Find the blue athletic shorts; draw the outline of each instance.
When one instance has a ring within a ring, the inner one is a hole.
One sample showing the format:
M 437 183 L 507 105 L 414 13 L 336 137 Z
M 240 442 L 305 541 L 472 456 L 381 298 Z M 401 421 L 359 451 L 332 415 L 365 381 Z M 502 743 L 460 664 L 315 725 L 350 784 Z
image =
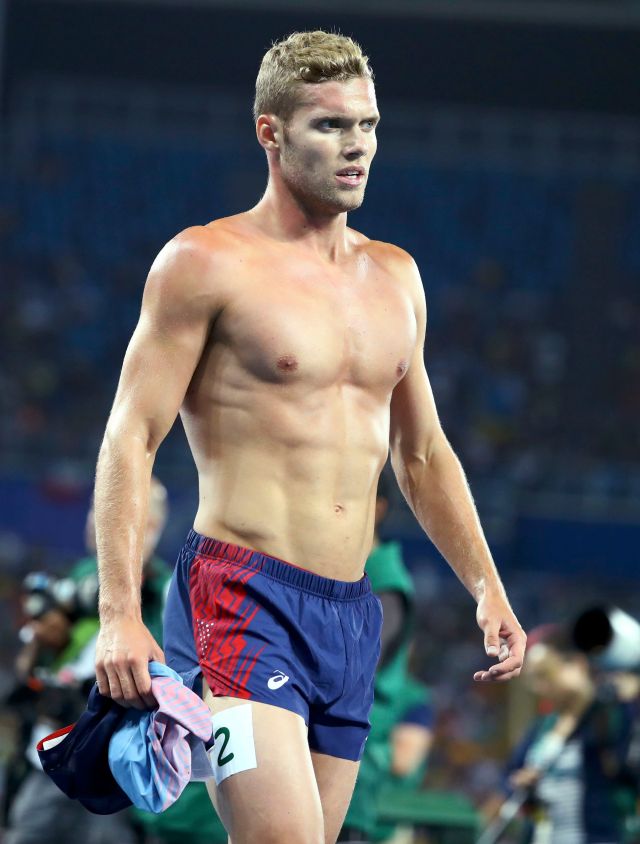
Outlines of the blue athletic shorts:
M 367 575 L 355 583 L 328 579 L 291 564 L 250 549 L 208 538 L 191 531 L 178 559 L 169 590 L 164 619 L 164 650 L 167 664 L 182 676 L 187 686 L 198 691 L 202 674 L 214 695 L 258 701 L 285 708 L 301 715 L 307 724 L 310 749 L 350 760 L 360 760 L 370 727 L 368 718 L 373 699 L 375 667 L 379 657 L 382 614 L 380 601 L 372 592 Z

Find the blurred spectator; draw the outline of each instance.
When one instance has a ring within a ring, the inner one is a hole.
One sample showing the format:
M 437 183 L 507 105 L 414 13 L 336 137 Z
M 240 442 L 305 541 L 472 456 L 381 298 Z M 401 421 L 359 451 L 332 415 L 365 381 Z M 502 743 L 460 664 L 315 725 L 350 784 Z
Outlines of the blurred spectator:
M 162 625 L 164 604 L 168 587 L 171 571 L 167 564 L 156 555 L 156 549 L 168 519 L 168 498 L 166 488 L 156 477 L 152 476 L 150 490 L 147 519 L 147 527 L 143 552 L 142 583 L 142 609 L 144 622 L 160 643 L 162 636 Z M 75 598 L 66 606 L 69 611 L 75 610 L 97 618 L 98 598 L 98 572 L 96 550 L 94 511 L 92 506 L 88 513 L 85 528 L 85 543 L 90 555 L 77 562 L 68 576 L 74 585 L 72 592 Z
M 536 719 L 510 761 L 508 780 L 510 788 L 521 796 L 528 813 L 522 841 L 546 840 L 551 844 L 623 844 L 625 813 L 634 812 L 636 784 L 627 767 L 629 746 L 633 725 L 633 711 L 606 687 L 597 685 L 586 657 L 571 646 L 567 632 L 557 625 L 549 625 L 532 632 L 523 680 L 544 705 L 543 713 Z
M 182 844 L 186 837 L 194 844 L 227 844 L 227 835 L 213 808 L 204 783 L 189 783 L 178 800 L 166 811 L 157 815 L 133 808 L 131 812 L 136 828 L 144 835 L 146 844 Z M 163 611 L 171 572 L 165 562 L 158 557 L 155 552 L 168 518 L 168 505 L 167 490 L 155 476 L 151 480 L 147 528 L 145 536 L 142 593 L 143 621 L 158 642 L 162 643 Z M 69 576 L 77 583 L 76 591 L 86 606 L 97 617 L 97 562 L 95 556 L 95 535 L 94 512 L 92 507 L 88 513 L 85 530 L 85 542 L 91 554 L 77 563 Z M 91 654 L 91 670 L 93 673 L 93 648 Z
M 408 668 L 409 649 L 414 623 L 414 598 L 411 577 L 403 562 L 400 543 L 381 540 L 378 532 L 387 513 L 389 501 L 389 477 L 383 472 L 379 481 L 376 503 L 374 543 L 365 568 L 373 590 L 382 603 L 384 618 L 381 639 L 381 653 L 375 680 L 375 700 L 370 714 L 371 730 L 362 759 L 354 792 L 338 841 L 363 842 L 383 840 L 393 832 L 393 828 L 378 828 L 379 795 L 386 785 L 390 784 L 396 771 L 403 776 L 413 774 L 425 760 L 429 745 L 423 734 L 425 725 L 420 736 L 406 725 L 403 733 L 393 733 L 410 709 L 426 704 L 427 692 L 421 684 L 412 684 Z
M 433 711 L 430 692 L 428 688 L 408 674 L 400 691 L 398 703 L 399 717 L 391 732 L 391 758 L 390 775 L 385 786 L 395 798 L 399 793 L 414 794 L 422 787 L 433 737 Z M 413 831 L 408 827 L 402 827 L 386 822 L 379 817 L 372 837 L 373 841 L 382 841 L 386 844 L 409 844 L 414 840 Z M 380 808 L 384 809 L 384 793 L 380 800 Z
M 22 739 L 19 743 L 19 751 L 10 768 L 5 813 L 8 829 L 4 840 L 8 844 L 43 844 L 48 841 L 81 842 L 85 844 L 132 844 L 137 839 L 132 826 L 133 812 L 128 811 L 106 816 L 93 815 L 78 803 L 66 797 L 42 771 L 34 746 L 41 737 L 75 720 L 84 708 L 88 691 L 94 680 L 95 642 L 99 624 L 97 614 L 98 587 L 93 508 L 88 512 L 85 539 L 90 556 L 79 562 L 66 578 L 58 579 L 41 572 L 28 575 L 24 581 L 23 610 L 28 619 L 21 631 L 23 646 L 16 659 L 17 687 L 6 702 L 17 714 Z M 153 555 L 167 518 L 168 512 L 166 488 L 156 479 L 152 478 L 143 568 L 143 616 L 148 626 L 161 636 L 164 598 L 170 574 L 167 565 Z
M 638 485 L 638 391 L 632 388 L 640 371 L 640 291 L 635 254 L 620 238 L 603 297 L 581 296 L 575 282 L 583 234 L 576 230 L 576 206 L 588 217 L 589 176 L 568 179 L 560 174 L 537 175 L 484 169 L 443 172 L 427 164 L 399 173 L 380 163 L 375 174 L 376 203 L 357 212 L 379 230 L 381 206 L 396 208 L 399 178 L 405 199 L 395 215 L 384 218 L 386 239 L 409 245 L 423 269 L 430 307 L 428 354 L 434 389 L 445 426 L 471 477 L 496 474 L 519 488 L 629 494 Z M 187 155 L 175 141 L 159 139 L 147 149 L 123 136 L 82 136 L 45 130 L 34 139 L 37 154 L 22 158 L 20 168 L 0 173 L 0 259 L 5 297 L 0 315 L 0 357 L 12 361 L 12 372 L 0 373 L 0 449 L 34 465 L 61 457 L 93 464 L 124 347 L 136 319 L 146 268 L 160 241 L 174 233 L 174 221 L 210 219 L 213 190 L 218 211 L 232 210 L 234 202 L 209 141 L 190 143 Z M 608 187 L 630 211 L 637 210 L 638 185 L 612 182 Z M 590 384 L 599 388 L 599 407 L 608 407 L 605 419 L 591 399 Z M 170 446 L 177 466 L 186 453 L 179 442 Z M 577 362 L 590 376 L 583 386 L 576 380 Z M 220 182 L 209 185 L 199 177 L 205 171 Z M 579 327 L 588 325 L 588 343 Z M 99 226 L 93 210 L 100 205 Z

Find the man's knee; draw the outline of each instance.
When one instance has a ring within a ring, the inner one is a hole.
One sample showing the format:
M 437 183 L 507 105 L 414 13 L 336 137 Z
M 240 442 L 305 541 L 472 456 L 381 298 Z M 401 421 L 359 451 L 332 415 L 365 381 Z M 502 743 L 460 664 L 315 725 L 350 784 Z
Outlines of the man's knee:
M 252 830 L 238 837 L 231 835 L 228 844 L 254 844 L 258 841 L 262 844 L 299 844 L 325 844 L 325 839 L 323 825 L 316 823 L 311 819 L 300 820 L 296 818 L 283 818 L 261 825 L 259 829 Z
M 258 801 L 254 803 L 243 801 L 235 806 L 227 798 L 222 801 L 220 816 L 229 834 L 229 844 L 287 844 L 325 844 L 324 818 L 320 806 L 311 801 L 300 799 L 287 802 L 280 800 L 267 805 Z
M 228 794 L 224 796 L 218 792 L 211 795 L 213 804 L 229 834 L 229 844 L 290 844 L 325 844 L 324 819 L 319 801 L 304 799 L 306 795 L 297 795 L 297 799 L 286 801 L 282 799 L 265 803 L 259 799 L 254 802 L 247 799 L 236 801 Z

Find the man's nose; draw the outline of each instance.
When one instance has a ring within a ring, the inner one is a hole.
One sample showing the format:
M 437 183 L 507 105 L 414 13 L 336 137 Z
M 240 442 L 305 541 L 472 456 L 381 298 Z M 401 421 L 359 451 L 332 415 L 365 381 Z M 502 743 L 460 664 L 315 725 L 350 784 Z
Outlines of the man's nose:
M 352 161 L 360 158 L 366 155 L 368 147 L 365 139 L 361 136 L 354 135 L 345 146 L 343 152 L 348 161 Z
M 352 161 L 360 158 L 366 155 L 368 148 L 367 139 L 359 128 L 355 128 L 350 134 L 345 143 L 343 152 L 348 161 Z
M 366 155 L 366 149 L 364 145 L 358 144 L 346 149 L 344 153 L 345 157 L 348 161 L 354 161 L 359 159 Z

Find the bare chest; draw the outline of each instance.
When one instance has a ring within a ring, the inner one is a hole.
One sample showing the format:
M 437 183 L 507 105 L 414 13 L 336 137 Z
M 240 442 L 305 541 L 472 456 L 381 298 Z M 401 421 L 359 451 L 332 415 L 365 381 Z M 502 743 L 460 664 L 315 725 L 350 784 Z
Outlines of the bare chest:
M 315 277 L 296 278 L 293 274 L 274 273 L 268 280 L 246 284 L 242 292 L 223 315 L 219 328 L 221 339 L 232 351 L 243 369 L 260 380 L 283 384 L 324 387 L 334 384 L 350 384 L 361 388 L 386 391 L 393 388 L 406 372 L 416 336 L 415 318 L 409 296 L 393 279 L 382 275 L 369 275 L 356 280 Z

